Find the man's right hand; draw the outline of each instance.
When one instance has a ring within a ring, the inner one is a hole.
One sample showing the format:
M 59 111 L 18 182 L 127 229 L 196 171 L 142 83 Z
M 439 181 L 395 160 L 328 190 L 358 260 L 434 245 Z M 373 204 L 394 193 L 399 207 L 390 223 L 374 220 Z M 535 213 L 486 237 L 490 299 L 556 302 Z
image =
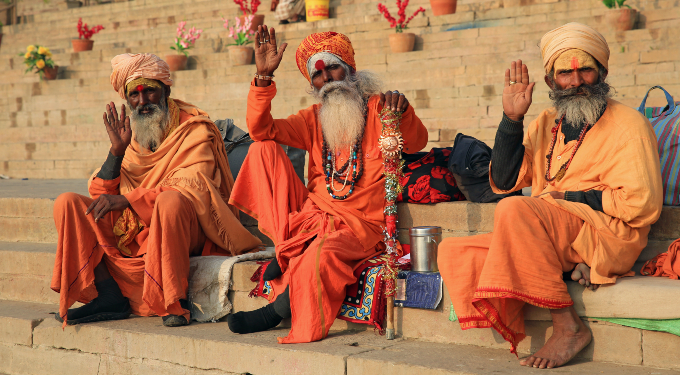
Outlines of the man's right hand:
M 119 117 L 114 103 L 110 102 L 106 107 L 106 112 L 103 116 L 104 123 L 111 143 L 110 151 L 113 156 L 123 156 L 127 147 L 131 143 L 132 134 L 130 126 L 130 120 L 126 113 L 125 105 L 122 106 L 120 117 Z
M 267 29 L 267 25 L 260 25 L 256 34 L 256 39 L 254 48 L 255 52 L 255 59 L 257 74 L 261 76 L 272 76 L 274 72 L 278 67 L 282 59 L 283 54 L 288 44 L 284 42 L 278 50 L 277 47 L 275 32 L 274 28 Z M 268 86 L 272 81 L 258 79 L 256 83 L 259 86 Z
M 521 121 L 524 116 L 527 112 L 532 102 L 532 93 L 536 82 L 529 83 L 528 67 L 520 60 L 512 61 L 510 69 L 506 70 L 505 74 L 504 89 L 502 95 L 502 104 L 505 115 L 512 120 L 517 121 Z

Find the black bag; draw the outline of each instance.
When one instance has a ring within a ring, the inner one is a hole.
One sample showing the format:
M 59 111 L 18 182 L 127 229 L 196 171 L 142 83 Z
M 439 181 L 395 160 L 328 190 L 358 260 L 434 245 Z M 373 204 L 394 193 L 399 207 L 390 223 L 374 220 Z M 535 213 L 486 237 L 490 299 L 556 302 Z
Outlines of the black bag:
M 224 120 L 216 120 L 215 124 L 220 131 L 226 150 L 232 175 L 235 181 L 247 154 L 250 145 L 254 142 L 246 132 L 235 126 L 232 119 L 226 119 Z M 294 170 L 302 182 L 305 183 L 304 176 L 305 156 L 307 151 L 287 146 L 281 145 L 293 164 Z
M 509 194 L 495 194 L 492 190 L 489 179 L 489 167 L 492 153 L 492 149 L 483 142 L 473 137 L 458 133 L 455 139 L 451 154 L 448 161 L 448 167 L 455 179 L 460 190 L 469 201 L 473 202 L 484 203 L 497 202 L 506 197 L 514 195 L 521 195 L 521 191 L 514 192 Z
M 397 202 L 418 203 L 422 204 L 446 202 L 466 200 L 456 185 L 456 181 L 451 173 L 447 168 L 448 160 L 451 151 L 447 148 L 433 148 L 428 152 L 420 152 L 413 154 L 403 154 L 404 164 L 403 170 L 404 176 L 399 182 L 403 187 L 403 192 L 397 196 Z

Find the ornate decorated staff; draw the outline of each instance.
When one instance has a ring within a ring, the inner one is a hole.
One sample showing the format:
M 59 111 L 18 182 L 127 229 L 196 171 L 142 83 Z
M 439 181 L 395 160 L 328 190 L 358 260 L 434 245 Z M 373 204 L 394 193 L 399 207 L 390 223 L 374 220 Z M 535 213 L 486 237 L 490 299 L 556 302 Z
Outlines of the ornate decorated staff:
M 385 182 L 385 198 L 386 204 L 384 210 L 386 224 L 383 231 L 388 259 L 383 270 L 383 276 L 385 292 L 387 299 L 387 313 L 386 334 L 388 341 L 395 338 L 394 326 L 394 297 L 396 290 L 396 280 L 398 272 L 399 244 L 397 237 L 397 212 L 396 199 L 402 191 L 399 178 L 403 176 L 402 168 L 404 163 L 401 157 L 404 142 L 400 130 L 401 112 L 394 112 L 384 108 L 380 113 L 380 118 L 382 125 L 382 132 L 378 142 L 383 158 Z

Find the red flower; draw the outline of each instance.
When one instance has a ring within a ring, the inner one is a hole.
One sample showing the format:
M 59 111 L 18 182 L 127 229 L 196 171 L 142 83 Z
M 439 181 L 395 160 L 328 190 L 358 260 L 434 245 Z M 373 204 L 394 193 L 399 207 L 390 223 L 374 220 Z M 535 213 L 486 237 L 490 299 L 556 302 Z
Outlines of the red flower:
M 429 193 L 430 195 L 430 203 L 432 203 L 447 202 L 451 200 L 451 197 L 447 195 L 443 194 L 436 189 L 431 188 Z
M 409 197 L 412 202 L 419 203 L 430 203 L 430 175 L 424 175 L 419 178 L 414 185 L 409 186 Z
M 445 158 L 448 158 L 451 152 L 452 151 L 446 148 L 442 149 L 441 151 Z
M 420 161 L 422 164 L 426 164 L 433 163 L 435 159 L 433 150 L 431 150 L 427 155 L 423 157 Z
M 447 169 L 443 167 L 439 166 L 435 166 L 431 171 L 432 178 L 433 177 L 437 179 L 443 179 L 447 173 L 449 173 Z
M 456 185 L 457 187 L 457 183 L 453 175 L 447 170 L 448 173 L 445 175 L 445 179 L 448 184 L 455 187 Z

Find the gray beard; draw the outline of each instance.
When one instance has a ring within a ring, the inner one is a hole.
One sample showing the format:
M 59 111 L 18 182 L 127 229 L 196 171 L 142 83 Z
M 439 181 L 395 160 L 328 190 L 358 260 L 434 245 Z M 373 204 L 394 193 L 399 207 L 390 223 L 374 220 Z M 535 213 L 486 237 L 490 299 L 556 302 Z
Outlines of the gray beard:
M 139 106 L 135 109 L 131 111 L 131 127 L 136 141 L 143 147 L 154 152 L 161 143 L 169 118 L 169 113 L 166 100 L 161 100 L 161 104 L 146 104 L 143 106 Z M 140 113 L 144 109 L 152 109 L 151 113 Z
M 322 132 L 330 150 L 337 151 L 348 149 L 361 137 L 365 125 L 366 103 L 371 96 L 380 93 L 381 82 L 377 76 L 367 71 L 363 71 L 347 75 L 345 81 L 336 81 L 327 83 L 319 90 L 315 89 L 312 94 L 320 103 L 319 118 L 322 128 Z
M 552 100 L 557 112 L 556 117 L 560 118 L 564 117 L 565 122 L 570 125 L 576 127 L 586 124 L 592 125 L 597 122 L 607 104 L 607 100 L 611 95 L 611 86 L 604 81 L 591 85 L 582 85 L 578 87 L 564 90 L 558 89 L 553 80 L 554 88 L 549 94 L 550 99 Z

